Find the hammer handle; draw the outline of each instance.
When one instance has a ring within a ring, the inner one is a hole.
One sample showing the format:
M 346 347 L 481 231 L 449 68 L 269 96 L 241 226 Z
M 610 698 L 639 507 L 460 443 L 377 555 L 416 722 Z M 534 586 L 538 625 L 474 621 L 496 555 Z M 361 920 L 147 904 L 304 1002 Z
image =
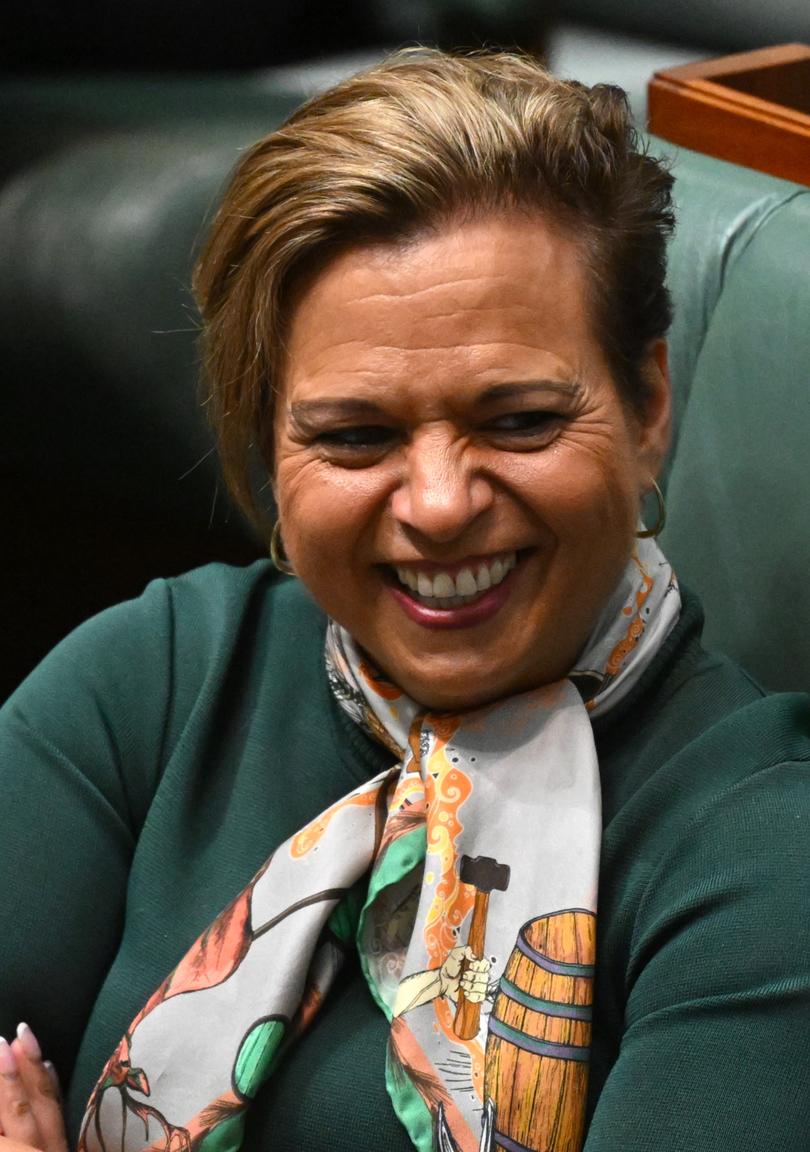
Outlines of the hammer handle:
M 481 959 L 484 953 L 486 925 L 489 899 L 489 891 L 476 890 L 470 929 L 467 942 L 476 959 Z M 460 1039 L 471 1040 L 477 1036 L 480 1025 L 480 1003 L 470 1003 L 459 987 L 454 1025 L 454 1032 Z M 465 973 L 467 961 L 463 960 L 460 972 L 460 978 Z

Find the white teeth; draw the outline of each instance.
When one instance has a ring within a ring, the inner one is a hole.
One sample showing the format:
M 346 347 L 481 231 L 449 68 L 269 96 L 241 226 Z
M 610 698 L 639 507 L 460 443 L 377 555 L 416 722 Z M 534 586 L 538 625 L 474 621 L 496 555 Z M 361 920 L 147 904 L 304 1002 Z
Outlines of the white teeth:
M 397 566 L 395 570 L 399 581 L 422 599 L 430 602 L 432 607 L 449 608 L 468 602 L 501 582 L 516 565 L 517 555 L 513 552 L 489 562 L 480 562 L 475 573 L 470 567 L 462 568 L 454 578 L 447 572 L 439 572 L 432 578 L 421 571 L 417 572 L 404 566 Z
M 417 590 L 420 595 L 426 597 L 433 597 L 433 582 L 428 576 L 421 572 L 417 576 Z
M 445 573 L 440 573 L 434 577 L 432 584 L 432 596 L 442 598 L 454 597 L 457 593 L 455 583 L 452 577 Z
M 457 595 L 462 596 L 466 596 L 475 595 L 479 590 L 476 580 L 469 568 L 464 568 L 457 574 L 455 582 L 455 590 Z

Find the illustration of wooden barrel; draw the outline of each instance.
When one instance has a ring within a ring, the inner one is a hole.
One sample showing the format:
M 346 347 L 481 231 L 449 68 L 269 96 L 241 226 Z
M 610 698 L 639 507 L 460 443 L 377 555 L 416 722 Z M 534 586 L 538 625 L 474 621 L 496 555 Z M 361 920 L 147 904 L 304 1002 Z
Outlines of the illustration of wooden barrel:
M 596 929 L 595 915 L 587 910 L 560 911 L 528 922 L 519 930 L 518 939 L 501 978 L 489 1022 L 485 1058 L 485 1097 L 491 1097 L 495 1105 L 495 1146 L 508 1152 L 580 1152 L 583 1141 L 590 1047 Z

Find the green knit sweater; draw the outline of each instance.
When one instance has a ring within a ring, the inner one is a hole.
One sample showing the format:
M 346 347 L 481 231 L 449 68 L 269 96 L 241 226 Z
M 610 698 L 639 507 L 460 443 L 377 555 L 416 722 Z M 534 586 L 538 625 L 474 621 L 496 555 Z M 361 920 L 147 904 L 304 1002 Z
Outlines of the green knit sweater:
M 267 563 L 243 570 L 214 566 L 150 586 L 140 599 L 109 610 L 77 630 L 52 653 L 0 711 L 0 1033 L 27 1019 L 68 1085 L 68 1117 L 74 1135 L 95 1077 L 137 1009 L 206 925 L 252 875 L 274 847 L 330 803 L 391 762 L 388 754 L 365 737 L 332 700 L 323 669 L 323 617 L 296 581 L 276 581 Z M 587 1152 L 804 1152 L 810 1142 L 810 702 L 801 695 L 766 696 L 730 662 L 700 649 L 700 607 L 687 596 L 681 621 L 632 695 L 594 725 L 603 786 L 604 830 L 601 864 L 598 967 Z M 311 1031 L 291 1052 L 252 1106 L 245 1147 L 250 1152 L 411 1150 L 386 1096 L 383 1072 L 387 1027 L 354 965 L 349 966 Z

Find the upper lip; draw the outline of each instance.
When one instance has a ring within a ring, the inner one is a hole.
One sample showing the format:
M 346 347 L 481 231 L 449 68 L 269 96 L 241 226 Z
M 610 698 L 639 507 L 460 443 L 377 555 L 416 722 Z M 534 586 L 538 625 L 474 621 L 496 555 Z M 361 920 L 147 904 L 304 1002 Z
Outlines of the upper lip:
M 512 547 L 468 556 L 456 561 L 441 561 L 437 562 L 421 559 L 401 559 L 386 561 L 387 565 L 393 568 L 401 568 L 430 576 L 445 573 L 455 576 L 465 568 L 472 568 L 481 564 L 491 564 L 498 559 L 503 559 L 513 554 L 520 555 L 521 549 Z

